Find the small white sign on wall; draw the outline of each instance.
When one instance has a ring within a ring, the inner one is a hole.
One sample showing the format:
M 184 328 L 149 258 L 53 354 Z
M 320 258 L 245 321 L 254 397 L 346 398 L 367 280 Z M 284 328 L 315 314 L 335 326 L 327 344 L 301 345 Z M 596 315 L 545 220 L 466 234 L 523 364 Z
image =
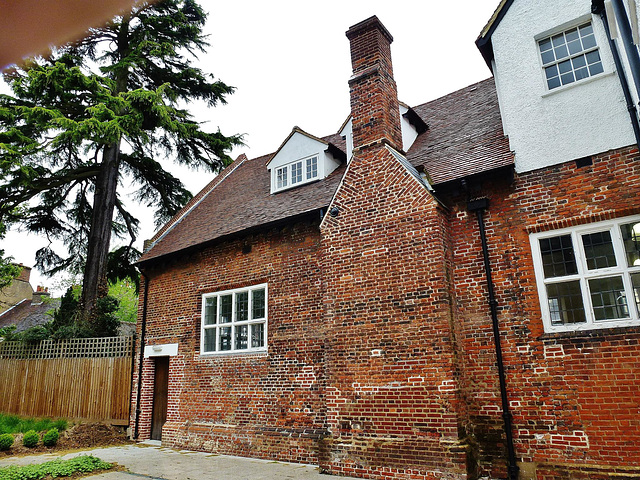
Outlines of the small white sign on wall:
M 178 351 L 178 343 L 174 343 L 170 344 L 154 345 L 149 345 L 145 346 L 144 353 L 145 358 L 151 357 L 166 356 L 173 356 L 177 355 Z

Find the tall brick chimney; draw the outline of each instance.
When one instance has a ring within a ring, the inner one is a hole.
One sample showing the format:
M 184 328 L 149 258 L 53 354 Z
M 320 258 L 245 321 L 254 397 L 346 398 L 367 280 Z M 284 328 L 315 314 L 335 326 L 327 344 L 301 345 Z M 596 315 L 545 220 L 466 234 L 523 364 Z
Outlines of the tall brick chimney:
M 392 36 L 375 15 L 353 26 L 345 34 L 350 41 L 351 57 L 353 74 L 349 81 L 354 150 L 381 142 L 388 143 L 396 149 L 402 150 L 402 138 L 397 89 L 393 74 L 390 45 L 393 40 Z

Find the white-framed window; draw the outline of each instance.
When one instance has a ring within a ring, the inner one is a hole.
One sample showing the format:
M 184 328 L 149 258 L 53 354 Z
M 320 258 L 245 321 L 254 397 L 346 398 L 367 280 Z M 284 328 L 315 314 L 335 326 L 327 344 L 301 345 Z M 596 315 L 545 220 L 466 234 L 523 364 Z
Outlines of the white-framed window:
M 530 239 L 545 331 L 556 332 L 624 326 L 640 325 L 640 215 L 548 232 L 532 234 Z
M 204 294 L 202 298 L 201 329 L 201 354 L 216 354 L 238 352 L 256 352 L 267 351 L 267 284 L 261 284 L 255 286 Z
M 591 22 L 587 22 L 580 25 L 538 40 L 538 45 L 548 90 L 551 90 L 604 72 L 596 40 Z
M 305 158 L 277 168 L 275 174 L 276 186 L 276 190 L 281 190 L 312 181 L 318 178 L 318 156 L 316 155 L 311 157 Z

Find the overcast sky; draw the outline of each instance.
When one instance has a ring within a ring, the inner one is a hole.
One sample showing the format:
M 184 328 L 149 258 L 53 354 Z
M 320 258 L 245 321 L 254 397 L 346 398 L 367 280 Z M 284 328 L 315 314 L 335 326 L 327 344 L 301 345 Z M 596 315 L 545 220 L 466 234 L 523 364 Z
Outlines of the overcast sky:
M 348 78 L 351 74 L 349 46 L 345 33 L 349 27 L 373 15 L 377 16 L 393 36 L 392 53 L 394 73 L 400 100 L 414 107 L 489 77 L 490 73 L 474 42 L 500 0 L 415 1 L 343 0 L 325 0 L 320 2 L 235 0 L 222 2 L 205 0 L 201 4 L 209 13 L 207 29 L 211 46 L 199 59 L 201 67 L 237 89 L 225 105 L 210 109 L 192 106 L 196 118 L 207 123 L 207 129 L 219 129 L 225 134 L 244 133 L 246 146 L 233 150 L 232 158 L 244 152 L 250 158 L 276 151 L 295 125 L 318 137 L 335 133 L 349 114 Z M 34 264 L 36 250 L 47 244 L 46 240 L 12 230 L 3 242 L 5 253 L 14 257 L 15 261 L 30 266 Z M 202 172 L 178 171 L 173 168 L 194 194 L 210 181 L 211 175 Z M 30 284 L 54 287 L 60 280 L 43 277 L 34 268 Z M 154 234 L 152 221 L 146 221 L 135 247 L 141 250 L 143 240 Z M 152 216 L 150 212 L 143 215 L 149 220 Z

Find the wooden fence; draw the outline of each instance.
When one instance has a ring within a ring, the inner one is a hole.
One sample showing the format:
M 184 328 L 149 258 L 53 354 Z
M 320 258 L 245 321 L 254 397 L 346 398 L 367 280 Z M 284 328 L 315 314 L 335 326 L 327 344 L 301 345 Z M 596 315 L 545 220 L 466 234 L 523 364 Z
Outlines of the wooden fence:
M 0 342 L 0 412 L 31 416 L 62 417 L 72 419 L 85 419 L 108 422 L 117 425 L 128 424 L 131 386 L 131 376 L 133 345 L 133 337 L 107 337 L 107 338 L 73 339 L 62 341 L 45 340 L 34 346 L 25 345 L 19 342 Z

